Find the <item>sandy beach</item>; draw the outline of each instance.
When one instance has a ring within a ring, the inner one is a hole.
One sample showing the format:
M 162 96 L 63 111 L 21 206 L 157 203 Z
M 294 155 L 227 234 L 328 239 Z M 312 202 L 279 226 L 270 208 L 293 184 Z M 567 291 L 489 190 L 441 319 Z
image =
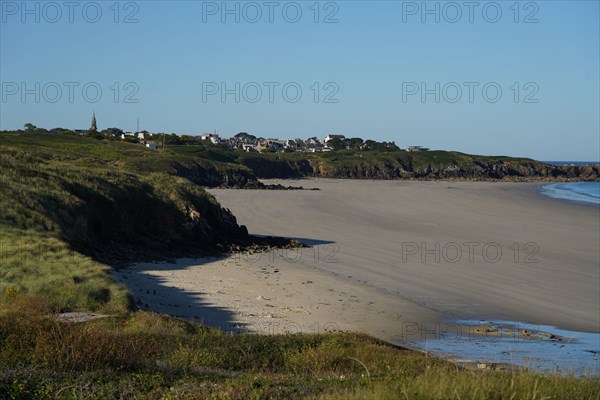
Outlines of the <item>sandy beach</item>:
M 139 264 L 115 273 L 116 278 L 130 288 L 143 307 L 220 327 L 227 330 L 271 333 L 346 330 L 366 332 L 386 340 L 401 343 L 415 323 L 429 327 L 439 322 L 473 319 L 491 319 L 520 321 L 588 332 L 598 332 L 600 324 L 600 216 L 598 207 L 569 204 L 539 196 L 535 184 L 497 183 L 319 180 L 273 182 L 322 189 L 318 191 L 209 190 L 254 234 L 296 238 L 313 247 L 300 250 L 276 251 L 266 254 L 240 254 L 220 259 L 180 260 L 176 263 Z

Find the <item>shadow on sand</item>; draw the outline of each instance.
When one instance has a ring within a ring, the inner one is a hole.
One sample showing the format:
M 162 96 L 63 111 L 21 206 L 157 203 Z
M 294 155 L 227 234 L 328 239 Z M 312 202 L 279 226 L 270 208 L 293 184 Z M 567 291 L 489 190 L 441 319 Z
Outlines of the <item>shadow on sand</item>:
M 168 262 L 140 262 L 118 270 L 113 270 L 112 274 L 116 280 L 130 291 L 140 309 L 166 314 L 198 323 L 228 332 L 241 333 L 251 332 L 246 325 L 238 320 L 233 309 L 217 306 L 209 301 L 207 294 L 185 288 L 191 283 L 183 281 L 174 286 L 165 276 L 172 275 L 174 271 L 186 270 L 191 267 L 197 268 L 198 273 L 193 279 L 206 279 L 202 274 L 202 267 L 210 263 L 217 263 L 225 260 L 227 256 L 192 258 L 183 258 Z M 297 240 L 308 246 L 317 246 L 335 243 L 331 241 L 304 238 L 287 238 Z M 219 291 L 218 294 L 227 294 Z
M 309 238 L 295 237 L 285 237 L 285 239 L 294 240 L 298 241 L 302 243 L 307 246 L 315 246 L 331 244 L 335 243 L 334 241 L 326 240 L 313 239 Z M 253 236 L 261 238 L 265 238 L 270 237 L 267 235 L 253 234 Z
M 245 326 L 235 319 L 233 311 L 227 308 L 216 306 L 207 300 L 206 294 L 191 290 L 185 289 L 186 283 L 182 282 L 181 287 L 172 286 L 163 275 L 170 275 L 170 271 L 184 270 L 193 266 L 200 268 L 208 263 L 218 262 L 226 257 L 208 257 L 195 259 L 179 259 L 174 262 L 139 263 L 117 271 L 113 271 L 113 275 L 117 281 L 127 287 L 140 309 L 166 314 L 230 332 L 242 333 L 247 331 Z

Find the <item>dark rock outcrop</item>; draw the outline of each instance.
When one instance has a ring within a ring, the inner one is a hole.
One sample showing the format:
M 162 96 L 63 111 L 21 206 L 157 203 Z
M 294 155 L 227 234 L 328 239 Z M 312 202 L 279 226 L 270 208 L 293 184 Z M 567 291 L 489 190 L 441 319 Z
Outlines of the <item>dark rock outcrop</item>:
M 173 166 L 177 176 L 183 177 L 200 186 L 212 188 L 217 187 L 222 188 L 245 189 L 287 190 L 302 190 L 302 187 L 285 186 L 278 184 L 271 184 L 267 185 L 259 181 L 252 170 L 240 165 L 230 164 L 222 168 L 216 168 L 214 164 L 203 165 L 198 163 L 191 165 L 184 165 L 176 162 Z
M 474 157 L 462 162 L 452 162 L 436 164 L 427 163 L 416 166 L 412 159 L 378 160 L 345 160 L 341 162 L 337 160 L 312 159 L 298 160 L 274 160 L 257 157 L 245 160 L 245 165 L 249 167 L 258 178 L 273 178 L 294 179 L 302 177 L 336 178 L 347 179 L 379 179 L 383 180 L 398 179 L 431 180 L 447 179 L 451 180 L 504 181 L 528 181 L 532 182 L 555 181 L 600 181 L 600 165 L 576 166 L 555 166 L 531 160 L 497 160 L 491 161 Z
M 285 179 L 298 178 L 312 175 L 314 172 L 309 160 L 305 159 L 295 160 L 278 160 L 262 157 L 245 157 L 240 160 L 241 164 L 249 168 L 257 177 L 265 179 Z

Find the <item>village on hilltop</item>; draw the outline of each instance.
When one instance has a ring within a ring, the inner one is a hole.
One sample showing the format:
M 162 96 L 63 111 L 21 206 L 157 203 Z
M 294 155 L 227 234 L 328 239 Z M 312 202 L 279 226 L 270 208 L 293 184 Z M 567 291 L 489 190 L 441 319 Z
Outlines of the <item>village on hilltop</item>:
M 207 140 L 214 144 L 226 144 L 228 148 L 232 149 L 237 148 L 249 152 L 257 152 L 272 151 L 279 152 L 284 151 L 307 152 L 328 152 L 333 151 L 342 147 L 349 149 L 356 147 L 363 150 L 368 148 L 370 140 L 364 141 L 358 138 L 348 139 L 344 135 L 336 134 L 328 134 L 323 140 L 313 137 L 306 139 L 297 138 L 293 139 L 263 138 L 259 138 L 242 132 L 230 138 L 221 138 L 215 133 L 200 135 L 201 140 Z M 419 146 L 411 146 L 403 150 L 410 151 L 426 151 L 430 149 Z M 356 142 L 361 141 L 357 146 L 352 146 L 352 141 Z M 393 142 L 385 145 L 391 147 L 396 147 Z
M 154 133 L 139 129 L 139 119 L 136 132 L 126 132 L 118 128 L 108 128 L 98 132 L 96 115 L 93 112 L 90 129 L 71 129 L 55 128 L 48 131 L 50 133 L 67 133 L 110 139 L 119 139 L 143 145 L 152 150 L 156 150 L 167 145 L 183 145 L 200 144 L 221 146 L 230 149 L 238 149 L 251 153 L 308 152 L 308 153 L 329 152 L 340 150 L 373 150 L 388 151 L 401 150 L 411 152 L 425 152 L 431 149 L 420 146 L 409 146 L 405 148 L 400 148 L 393 142 L 378 142 L 370 139 L 364 140 L 358 137 L 350 138 L 340 134 L 329 134 L 322 140 L 315 136 L 305 139 L 298 138 L 292 139 L 266 138 L 258 137 L 243 131 L 229 138 L 220 137 L 216 132 L 197 135 L 181 135 L 161 133 Z M 25 124 L 26 130 L 40 129 L 31 124 Z

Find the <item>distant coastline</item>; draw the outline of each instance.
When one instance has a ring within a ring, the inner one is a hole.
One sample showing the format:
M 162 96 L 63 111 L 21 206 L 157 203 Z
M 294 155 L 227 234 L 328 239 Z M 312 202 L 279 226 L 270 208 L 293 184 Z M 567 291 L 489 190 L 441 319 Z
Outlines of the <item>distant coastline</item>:
M 600 161 L 541 161 L 543 162 L 550 165 L 559 166 L 587 166 L 600 165 Z

